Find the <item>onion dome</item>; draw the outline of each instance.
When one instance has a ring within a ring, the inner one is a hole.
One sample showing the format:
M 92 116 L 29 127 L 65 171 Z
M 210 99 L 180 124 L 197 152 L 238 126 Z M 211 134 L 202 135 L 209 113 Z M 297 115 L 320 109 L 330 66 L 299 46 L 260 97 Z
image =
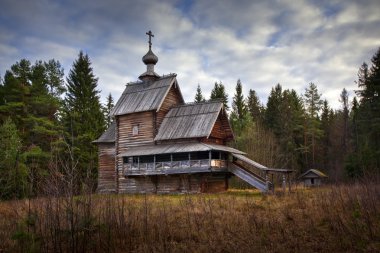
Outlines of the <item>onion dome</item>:
M 143 56 L 142 60 L 146 65 L 151 64 L 155 65 L 158 61 L 158 57 L 153 53 L 151 49 L 149 49 L 149 51 Z

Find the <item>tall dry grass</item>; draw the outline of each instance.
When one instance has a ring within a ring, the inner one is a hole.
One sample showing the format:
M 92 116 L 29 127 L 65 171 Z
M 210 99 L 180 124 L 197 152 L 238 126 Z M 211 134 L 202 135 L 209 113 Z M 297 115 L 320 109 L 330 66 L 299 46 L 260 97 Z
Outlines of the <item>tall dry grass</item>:
M 47 197 L 30 200 L 13 201 L 0 203 L 0 251 L 9 252 L 380 252 L 380 184 L 371 182 L 366 184 L 361 183 L 308 190 L 299 190 L 289 195 L 261 195 L 254 191 L 232 191 L 222 194 L 178 195 L 86 195 L 71 197 Z

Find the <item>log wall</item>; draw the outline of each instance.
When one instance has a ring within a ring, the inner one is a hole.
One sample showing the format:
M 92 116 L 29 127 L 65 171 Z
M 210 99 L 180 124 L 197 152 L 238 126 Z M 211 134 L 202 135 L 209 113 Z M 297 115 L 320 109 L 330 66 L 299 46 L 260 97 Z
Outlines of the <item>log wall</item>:
M 117 164 L 117 172 L 118 176 L 117 185 L 118 192 L 128 192 L 130 191 L 128 187 L 134 187 L 134 184 L 139 184 L 132 181 L 126 179 L 123 172 L 123 158 L 118 156 L 118 155 L 123 153 L 127 151 L 128 147 L 135 146 L 148 145 L 154 143 L 154 122 L 153 124 L 154 116 L 154 111 L 149 111 L 147 112 L 143 112 L 119 116 L 116 119 L 117 128 L 116 131 L 116 151 L 117 155 L 116 160 Z M 136 135 L 133 134 L 133 127 L 138 125 L 138 134 Z M 149 183 L 145 182 L 146 186 L 149 192 Z M 137 186 L 137 188 L 141 188 L 143 186 Z
M 212 193 L 225 191 L 228 187 L 227 175 L 223 173 L 214 174 L 208 173 L 203 173 L 201 174 L 193 174 L 171 175 L 144 176 L 123 178 L 119 177 L 120 180 L 119 193 L 156 193 L 162 194 L 175 193 Z
M 222 114 L 220 113 L 217 119 L 211 132 L 210 137 L 211 137 L 219 139 L 225 139 L 227 137 L 226 134 L 224 126 L 224 123 L 222 118 Z
M 155 135 L 156 135 L 161 124 L 165 116 L 169 111 L 172 107 L 178 105 L 182 103 L 181 97 L 178 89 L 174 84 L 170 89 L 161 106 L 160 110 L 157 112 L 156 116 L 155 131 Z
M 98 183 L 97 191 L 100 193 L 110 193 L 116 191 L 116 184 L 115 161 L 115 147 L 114 143 L 102 143 L 98 145 L 99 159 Z

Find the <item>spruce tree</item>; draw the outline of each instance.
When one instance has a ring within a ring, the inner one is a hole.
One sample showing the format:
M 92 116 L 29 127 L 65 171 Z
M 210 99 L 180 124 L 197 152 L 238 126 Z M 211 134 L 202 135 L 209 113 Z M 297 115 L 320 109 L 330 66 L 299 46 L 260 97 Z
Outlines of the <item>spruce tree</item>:
M 236 92 L 234 95 L 232 105 L 232 111 L 230 117 L 230 121 L 235 133 L 239 135 L 248 123 L 249 118 L 248 115 L 247 106 L 246 106 L 244 97 L 242 91 L 242 85 L 240 79 L 237 82 L 236 88 Z
M 228 102 L 228 96 L 225 91 L 225 86 L 220 81 L 219 83 L 215 82 L 213 90 L 212 89 L 210 99 L 211 101 L 216 100 L 221 100 L 219 101 L 223 102 L 224 107 L 227 111 L 229 109 Z
M 195 97 L 194 100 L 195 103 L 199 103 L 204 102 L 206 101 L 202 93 L 202 91 L 200 85 L 198 84 Z
M 260 102 L 260 101 L 255 90 L 250 89 L 249 92 L 247 99 L 247 108 L 254 122 L 262 122 L 263 118 L 264 109 Z
M 107 128 L 111 125 L 112 121 L 113 121 L 111 116 L 111 112 L 114 106 L 114 101 L 112 96 L 110 92 L 109 95 L 107 97 L 106 107 L 105 109 L 106 125 Z
M 101 107 L 99 95 L 100 91 L 97 88 L 98 79 L 94 75 L 90 60 L 87 54 L 86 55 L 81 51 L 74 62 L 67 78 L 67 91 L 65 99 L 65 109 L 63 118 L 63 122 L 68 136 L 68 141 L 73 148 L 75 161 L 78 162 L 77 166 L 76 191 L 79 191 L 82 185 L 89 179 L 92 186 L 95 186 L 97 175 L 97 154 L 96 147 L 91 142 L 100 136 L 105 129 L 105 118 Z
M 321 99 L 321 95 L 318 91 L 317 87 L 314 83 L 310 83 L 308 88 L 305 89 L 304 99 L 305 103 L 307 119 L 307 127 L 306 138 L 310 137 L 311 143 L 312 162 L 311 167 L 315 169 L 316 163 L 316 153 L 317 141 L 321 135 L 319 115 L 323 102 Z
M 358 85 L 360 89 L 357 93 L 360 99 L 360 103 L 357 112 L 357 126 L 358 138 L 360 141 L 358 154 L 360 158 L 362 170 L 374 170 L 380 168 L 380 91 L 380 47 L 371 60 L 371 67 L 368 71 L 368 66 L 364 62 L 359 70 L 358 77 Z
M 280 106 L 282 99 L 282 85 L 278 84 L 273 88 L 272 89 L 268 98 L 264 121 L 266 126 L 267 127 L 273 131 L 278 137 L 281 131 L 280 120 Z

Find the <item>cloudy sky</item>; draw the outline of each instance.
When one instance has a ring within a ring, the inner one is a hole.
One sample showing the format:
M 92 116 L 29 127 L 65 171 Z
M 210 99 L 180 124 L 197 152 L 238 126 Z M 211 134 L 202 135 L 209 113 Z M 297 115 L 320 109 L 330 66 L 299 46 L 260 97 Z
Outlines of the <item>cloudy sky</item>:
M 127 82 L 136 81 L 138 76 L 146 70 L 141 58 L 148 49 L 146 31 L 152 30 L 155 35 L 153 39 L 153 50 L 160 59 L 155 69 L 158 74 L 177 73 L 177 78 L 186 101 L 193 101 L 197 84 L 201 85 L 204 94 L 208 98 L 215 81 L 221 81 L 225 84 L 231 101 L 237 79 L 241 79 L 245 95 L 250 88 L 256 90 L 264 103 L 272 87 L 277 83 L 302 94 L 310 82 L 314 82 L 322 94 L 334 108 L 339 109 L 339 94 L 344 87 L 354 94 L 357 71 L 363 61 L 369 61 L 380 45 L 380 0 L 341 1 L 327 0 L 272 0 L 266 1 L 190 0 L 146 1 L 114 0 L 110 1 L 94 0 L 70 0 L 66 1 L 40 0 L 0 0 L 0 76 L 12 65 L 24 57 L 30 61 L 55 59 L 60 61 L 67 74 L 81 49 L 90 56 L 95 74 L 98 78 L 103 102 L 108 92 L 118 99 Z

